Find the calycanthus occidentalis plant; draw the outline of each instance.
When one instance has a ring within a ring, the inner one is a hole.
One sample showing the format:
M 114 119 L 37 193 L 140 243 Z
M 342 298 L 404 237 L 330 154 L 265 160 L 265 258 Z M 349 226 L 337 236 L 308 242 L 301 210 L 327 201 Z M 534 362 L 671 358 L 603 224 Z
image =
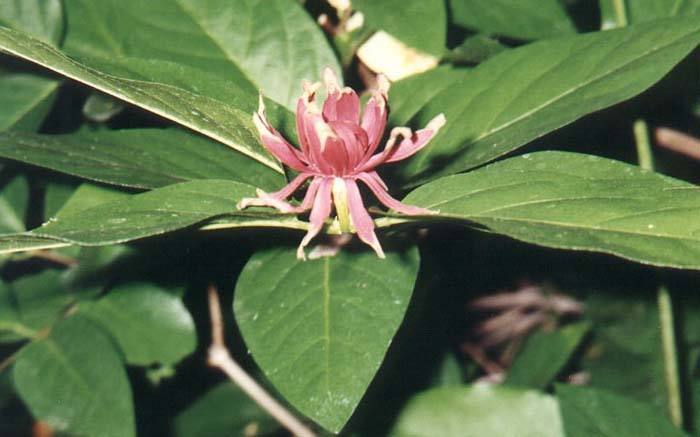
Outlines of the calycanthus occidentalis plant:
M 310 226 L 297 251 L 297 258 L 305 258 L 304 249 L 321 230 L 326 219 L 330 217 L 334 205 L 341 232 L 356 232 L 360 239 L 374 250 L 379 257 L 384 258 L 384 253 L 375 233 L 373 220 L 364 205 L 357 182 L 362 181 L 383 205 L 400 213 L 411 215 L 428 215 L 435 212 L 426 209 L 403 204 L 388 193 L 388 187 L 374 169 L 382 164 L 399 161 L 411 156 L 427 145 L 445 123 L 444 114 L 438 114 L 424 128 L 413 132 L 407 127 L 394 127 L 382 151 L 377 151 L 387 123 L 389 81 L 382 75 L 378 75 L 378 85 L 360 116 L 360 100 L 356 92 L 348 87 L 340 88 L 335 73 L 327 66 L 322 73 L 327 96 L 321 110 L 316 101 L 316 93 L 322 84 L 303 81 L 303 93 L 297 102 L 296 123 L 301 151 L 291 145 L 266 119 L 264 102 L 261 95 L 258 110 L 252 118 L 260 134 L 264 147 L 285 165 L 299 173 L 290 183 L 277 192 L 269 193 L 257 189 L 258 198 L 243 198 L 238 205 L 239 210 L 251 206 L 266 206 L 273 207 L 284 213 L 301 213 L 310 209 Z M 300 188 L 312 177 L 300 206 L 292 205 L 285 200 Z

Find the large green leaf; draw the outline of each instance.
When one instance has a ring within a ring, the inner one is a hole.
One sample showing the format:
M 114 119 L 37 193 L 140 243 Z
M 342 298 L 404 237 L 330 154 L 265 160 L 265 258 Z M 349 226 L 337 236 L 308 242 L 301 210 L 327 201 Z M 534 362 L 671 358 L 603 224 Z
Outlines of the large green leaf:
M 365 25 L 377 30 L 383 30 L 412 47 L 439 57 L 445 52 L 447 28 L 447 19 L 444 0 L 385 0 L 381 1 L 369 0 L 352 0 L 353 9 L 363 12 Z
M 35 75 L 24 73 L 13 73 L 0 70 L 0 95 L 4 101 L 0 108 L 0 131 L 11 129 L 25 131 L 33 131 L 39 128 L 50 108 L 59 85 L 58 81 Z
M 49 329 L 61 316 L 75 299 L 74 295 L 68 292 L 62 285 L 60 279 L 60 272 L 56 270 L 46 270 L 41 273 L 23 277 L 8 284 L 3 283 L 0 287 L 0 302 L 2 306 L 0 310 L 0 331 L 3 335 L 0 341 L 13 341 L 23 337 L 33 337 L 41 330 Z
M 21 232 L 25 230 L 25 223 L 29 201 L 30 190 L 27 179 L 22 175 L 16 175 L 6 182 L 0 190 L 0 233 L 6 233 Z
M 58 50 L 24 33 L 5 28 L 0 28 L 0 49 L 19 57 L 31 61 L 111 95 L 167 118 L 224 143 L 234 149 L 275 169 L 280 169 L 280 164 L 265 151 L 259 141 L 257 131 L 253 125 L 251 116 L 254 106 L 252 95 L 241 90 L 234 84 L 230 84 L 231 90 L 222 94 L 226 96 L 233 92 L 241 92 L 240 97 L 232 101 L 239 106 L 232 106 L 220 100 L 194 93 L 172 85 L 156 82 L 152 79 L 140 80 L 114 76 L 91 68 L 68 57 Z M 154 68 L 164 67 L 162 63 L 155 63 Z M 135 75 L 119 71 L 128 77 Z M 216 76 L 211 76 L 213 84 L 217 80 Z M 182 71 L 186 74 L 192 71 Z
M 641 170 L 634 166 L 594 156 L 562 152 L 542 152 L 509 159 L 466 174 L 445 177 L 416 189 L 406 197 L 405 203 L 440 211 L 439 217 L 479 224 L 494 232 L 500 233 L 525 241 L 551 247 L 605 252 L 644 263 L 672 267 L 700 269 L 700 224 L 696 218 L 700 212 L 700 191 L 696 186 L 651 172 Z
M 63 35 L 64 27 L 62 5 L 61 0 L 3 0 L 0 4 L 0 26 L 10 27 L 15 29 L 19 29 L 29 33 L 42 40 L 55 45 L 59 43 Z
M 196 346 L 196 337 L 194 323 L 191 316 L 179 297 L 153 285 L 145 284 L 128 284 L 111 290 L 107 295 L 94 302 L 87 302 L 80 305 L 79 312 L 105 328 L 116 340 L 124 354 L 127 363 L 146 366 L 156 363 L 167 365 L 175 364 L 192 352 Z
M 529 336 L 523 347 L 518 353 L 514 362 L 508 371 L 505 382 L 510 385 L 541 389 L 545 389 L 553 380 L 570 359 L 572 355 L 580 345 L 585 335 L 589 330 L 590 326 L 585 323 L 576 323 L 551 332 L 539 331 Z
M 231 383 L 223 383 L 210 390 L 180 413 L 174 421 L 173 429 L 175 437 L 210 437 L 232 435 L 232 436 L 249 435 L 246 430 L 254 429 L 253 435 L 267 435 L 278 428 L 277 423 L 243 392 L 236 386 Z
M 138 71 L 148 64 L 132 62 L 135 60 L 155 59 L 172 62 L 158 73 L 167 77 L 182 65 L 205 71 L 249 89 L 262 89 L 268 96 L 292 109 L 296 108 L 296 99 L 300 93 L 300 84 L 303 79 L 314 80 L 319 78 L 323 67 L 328 64 L 339 71 L 335 56 L 318 26 L 300 5 L 287 0 L 151 0 L 147 2 L 136 0 L 65 0 L 68 25 L 65 47 L 68 54 L 81 58 L 113 58 L 114 63 Z M 206 77 L 195 73 L 189 80 L 192 88 L 209 88 Z
M 647 437 L 666 436 L 670 437 L 686 435 L 669 421 L 660 410 L 640 402 L 631 400 L 626 398 L 603 390 L 563 385 L 558 385 L 556 391 L 559 402 L 566 435 L 572 437 L 586 437 L 590 436 L 613 437 Z
M 391 434 L 396 437 L 439 435 L 443 437 L 460 436 L 547 437 L 563 437 L 564 435 L 556 400 L 551 396 L 532 390 L 526 390 L 488 385 L 477 384 L 463 387 L 443 387 L 420 393 L 411 399 L 400 415 Z
M 51 249 L 65 247 L 71 244 L 54 238 L 38 236 L 26 233 L 18 233 L 16 234 L 8 234 L 0 236 L 0 254 L 6 254 L 31 251 L 36 250 Z
M 700 20 L 694 17 L 664 20 L 613 30 L 538 42 L 497 55 L 464 74 L 462 79 L 433 98 L 413 121 L 418 128 L 424 126 L 429 119 L 442 112 L 446 115 L 447 123 L 439 135 L 399 171 L 413 186 L 429 178 L 458 172 L 483 164 L 585 115 L 635 96 L 659 80 L 700 42 Z
M 403 253 L 388 253 L 385 261 L 368 251 L 356 253 L 346 249 L 335 256 L 306 261 L 297 260 L 293 249 L 278 249 L 260 251 L 251 258 L 239 277 L 235 292 L 234 307 L 235 316 L 249 350 L 267 377 L 294 407 L 334 433 L 340 431 L 355 409 L 379 367 L 402 320 L 411 297 L 418 268 L 418 258 L 416 249 Z
M 576 28 L 564 9 L 563 3 L 558 0 L 450 0 L 453 21 L 458 25 L 483 32 L 524 39 L 532 39 L 545 38 L 575 32 Z
M 55 430 L 77 435 L 126 437 L 135 436 L 135 422 L 130 388 L 120 354 L 110 337 L 95 324 L 79 316 L 74 316 L 56 325 L 49 337 L 36 341 L 22 349 L 15 362 L 12 375 L 17 391 L 35 417 L 47 423 Z
M 264 226 L 286 227 L 294 229 L 306 229 L 307 224 L 292 217 L 269 212 L 269 208 L 238 211 L 236 205 L 241 198 L 255 196 L 255 187 L 232 181 L 216 180 L 196 180 L 172 185 L 130 197 L 126 199 L 107 203 L 76 213 L 54 218 L 32 233 L 41 237 L 55 238 L 66 242 L 84 245 L 102 245 L 119 243 L 173 231 L 199 224 L 212 218 L 225 216 L 226 220 L 216 226 L 226 228 Z
M 3 103 L 0 107 L 0 131 L 11 129 L 32 131 L 38 128 L 46 115 L 54 99 L 59 82 L 56 80 L 28 73 L 22 73 L 0 67 L 0 95 Z M 0 26 L 8 27 L 24 31 L 50 44 L 57 45 L 62 37 L 64 27 L 61 0 L 7 0 L 0 3 Z
M 42 135 L 12 132 L 0 133 L 0 156 L 84 178 L 106 183 L 137 188 L 155 188 L 192 179 L 230 179 L 248 183 L 270 191 L 285 184 L 282 175 L 248 158 L 235 153 L 219 144 L 186 131 L 175 129 L 132 129 L 134 130 L 106 131 L 60 135 Z
M 599 0 L 599 4 L 601 17 L 601 28 L 606 29 L 618 27 L 622 24 L 627 23 L 635 23 L 676 16 L 683 16 L 700 12 L 700 0 Z

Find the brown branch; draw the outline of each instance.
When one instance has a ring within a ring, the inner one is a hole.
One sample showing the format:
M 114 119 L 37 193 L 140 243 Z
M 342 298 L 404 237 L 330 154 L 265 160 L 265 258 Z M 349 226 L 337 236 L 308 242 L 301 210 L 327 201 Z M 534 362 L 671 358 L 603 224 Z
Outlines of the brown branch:
M 696 138 L 675 130 L 668 128 L 660 127 L 655 130 L 655 140 L 658 145 L 675 152 L 696 160 L 700 160 L 700 140 Z
M 314 433 L 286 409 L 250 376 L 238 363 L 234 361 L 224 343 L 222 314 L 217 289 L 211 284 L 208 289 L 208 300 L 210 312 L 212 343 L 209 349 L 208 360 L 209 365 L 220 369 L 254 401 L 294 435 L 302 437 L 315 437 Z
M 37 250 L 35 251 L 30 251 L 29 254 L 33 257 L 42 259 L 62 266 L 69 267 L 75 267 L 78 263 L 76 259 L 56 253 L 57 252 L 42 250 Z

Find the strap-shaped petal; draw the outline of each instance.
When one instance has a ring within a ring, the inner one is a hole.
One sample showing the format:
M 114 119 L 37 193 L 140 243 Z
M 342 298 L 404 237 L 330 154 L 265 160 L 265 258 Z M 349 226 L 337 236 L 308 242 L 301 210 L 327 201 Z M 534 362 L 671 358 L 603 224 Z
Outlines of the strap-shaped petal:
M 261 137 L 261 140 L 266 149 L 284 164 L 298 171 L 308 171 L 307 161 L 301 152 L 288 143 L 281 134 L 272 127 L 266 118 L 265 109 L 265 105 L 261 93 L 259 96 L 259 107 L 257 112 L 253 114 L 253 121 Z
M 403 203 L 394 198 L 387 192 L 385 183 L 384 183 L 376 172 L 371 172 L 369 173 L 359 173 L 358 178 L 364 182 L 370 189 L 381 203 L 390 209 L 408 215 L 428 215 L 436 213 L 427 209 L 409 205 Z
M 359 238 L 373 249 L 379 258 L 385 258 L 385 255 L 374 231 L 374 224 L 372 219 L 365 207 L 363 203 L 359 189 L 355 181 L 351 179 L 344 179 L 346 186 L 348 207 L 353 225 Z
M 323 227 L 325 220 L 330 216 L 332 203 L 331 196 L 331 190 L 333 178 L 321 178 L 319 186 L 315 196 L 310 216 L 310 227 L 300 244 L 297 250 L 297 259 L 306 259 L 304 249 L 315 236 L 320 232 Z
M 376 150 L 383 135 L 386 127 L 388 111 L 387 106 L 387 95 L 390 85 L 388 80 L 381 74 L 377 77 L 378 83 L 378 88 L 373 91 L 373 95 L 365 106 L 362 117 L 361 124 L 362 129 L 368 134 L 368 156 L 373 154 Z

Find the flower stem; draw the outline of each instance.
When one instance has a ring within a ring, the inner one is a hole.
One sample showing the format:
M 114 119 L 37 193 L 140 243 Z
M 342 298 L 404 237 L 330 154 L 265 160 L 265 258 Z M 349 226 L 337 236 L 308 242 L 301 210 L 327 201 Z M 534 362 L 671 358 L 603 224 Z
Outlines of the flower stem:
M 628 23 L 626 9 L 625 0 L 613 0 L 613 4 L 615 15 L 615 19 L 617 27 L 626 27 Z
M 660 285 L 657 292 L 657 303 L 658 307 L 662 350 L 664 361 L 664 370 L 668 409 L 671 421 L 680 429 L 683 425 L 683 415 L 677 352 L 673 310 L 670 292 L 665 286 Z M 639 166 L 646 170 L 653 170 L 654 164 L 650 144 L 647 125 L 644 120 L 636 120 L 633 129 L 635 137 Z
M 670 294 L 668 290 L 665 286 L 660 286 L 657 294 L 660 323 L 661 336 L 664 360 L 665 378 L 668 400 L 668 407 L 670 419 L 677 427 L 682 428 L 683 424 L 683 416 L 681 392 L 680 381 L 677 357 L 676 342 L 674 327 L 674 319 L 672 303 Z

